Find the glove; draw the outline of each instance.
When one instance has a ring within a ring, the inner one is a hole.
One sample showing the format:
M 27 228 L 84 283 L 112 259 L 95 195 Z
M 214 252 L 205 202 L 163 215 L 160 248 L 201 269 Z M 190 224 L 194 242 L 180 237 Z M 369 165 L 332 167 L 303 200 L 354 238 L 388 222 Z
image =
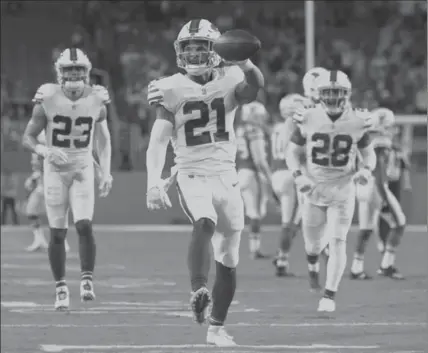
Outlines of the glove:
M 355 182 L 360 184 L 361 185 L 367 185 L 369 181 L 372 177 L 372 173 L 369 169 L 365 168 L 361 168 L 356 172 L 354 176 L 354 180 Z
M 57 148 L 53 147 L 49 148 L 46 146 L 39 144 L 38 144 L 35 149 L 36 153 L 44 158 L 49 162 L 56 165 L 63 165 L 68 163 L 68 157 L 65 152 Z
M 311 191 L 314 187 L 315 185 L 313 181 L 305 175 L 300 173 L 301 174 L 296 175 L 295 178 L 295 183 L 298 191 L 302 193 L 307 193 Z
M 99 196 L 104 198 L 104 197 L 108 196 L 109 193 L 112 187 L 113 178 L 112 177 L 110 174 L 105 174 L 107 175 L 101 174 L 101 177 L 99 183 Z
M 226 65 L 227 66 L 233 66 L 235 65 L 239 67 L 242 71 L 246 71 L 254 67 L 254 64 L 248 59 L 240 61 L 228 61 L 224 60 L 224 62 Z

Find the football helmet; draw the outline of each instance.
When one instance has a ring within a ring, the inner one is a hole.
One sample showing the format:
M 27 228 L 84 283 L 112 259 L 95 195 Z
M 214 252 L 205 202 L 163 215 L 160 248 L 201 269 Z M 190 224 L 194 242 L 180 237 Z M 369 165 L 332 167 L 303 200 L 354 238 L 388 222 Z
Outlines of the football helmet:
M 322 74 L 323 74 L 329 71 L 328 70 L 324 68 L 320 67 L 315 67 L 307 71 L 303 78 L 302 83 L 304 92 L 304 96 L 309 98 L 313 100 L 313 101 L 317 103 L 318 101 L 318 92 L 316 88 L 315 83 L 316 79 Z
M 74 92 L 83 90 L 85 84 L 89 84 L 90 80 L 90 72 L 92 68 L 92 64 L 86 54 L 82 50 L 75 48 L 66 48 L 59 56 L 55 63 L 55 71 L 56 69 L 58 83 L 67 91 Z
M 266 123 L 269 115 L 265 107 L 262 103 L 255 101 L 252 102 L 247 104 L 242 105 L 241 116 L 241 120 L 244 122 L 254 123 L 260 125 L 262 125 Z
M 395 116 L 393 112 L 389 109 L 385 108 L 376 108 L 371 113 L 373 120 L 372 131 L 383 133 L 385 133 L 392 136 L 395 131 Z
M 284 120 L 291 116 L 295 113 L 297 109 L 305 107 L 304 106 L 306 98 L 299 94 L 290 94 L 285 96 L 280 100 L 279 107 L 280 115 Z
M 320 102 L 329 115 L 339 114 L 343 112 L 347 106 L 351 95 L 352 87 L 351 83 L 347 75 L 343 71 L 331 70 L 333 71 L 328 71 L 322 74 L 316 79 L 315 84 L 317 88 Z
M 220 64 L 221 60 L 220 56 L 213 51 L 213 45 L 215 40 L 221 36 L 220 32 L 210 21 L 203 19 L 196 19 L 188 22 L 182 27 L 174 44 L 178 67 L 183 69 L 189 74 L 198 76 L 202 75 Z

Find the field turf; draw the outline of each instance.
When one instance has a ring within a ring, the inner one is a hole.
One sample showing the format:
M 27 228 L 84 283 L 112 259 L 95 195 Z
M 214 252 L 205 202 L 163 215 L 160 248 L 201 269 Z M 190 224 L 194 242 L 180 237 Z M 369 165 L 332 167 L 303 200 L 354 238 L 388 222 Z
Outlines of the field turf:
M 377 277 L 371 281 L 351 281 L 348 276 L 356 232 L 349 235 L 348 267 L 337 298 L 337 312 L 329 316 L 319 316 L 315 310 L 320 296 L 308 290 L 305 260 L 301 238 L 296 239 L 291 256 L 292 269 L 296 274 L 296 278 L 275 278 L 271 260 L 250 260 L 248 255 L 247 236 L 243 237 L 238 275 L 238 290 L 227 321 L 228 332 L 235 337 L 238 347 L 221 349 L 204 345 L 207 326 L 199 326 L 192 322 L 189 307 L 189 282 L 186 263 L 188 232 L 176 228 L 101 226 L 96 230 L 98 254 L 95 281 L 97 300 L 89 305 L 79 302 L 79 263 L 77 251 L 77 238 L 74 231 L 69 230 L 69 240 L 72 250 L 68 256 L 67 280 L 71 293 L 71 312 L 63 313 L 53 311 L 54 289 L 46 253 L 26 253 L 22 250 L 29 244 L 31 238 L 28 228 L 2 228 L 1 241 L 1 353 L 63 352 L 68 353 L 101 353 L 248 352 L 377 352 L 389 353 L 408 352 L 428 352 L 427 336 L 427 261 L 428 237 L 424 229 L 407 232 L 398 255 L 398 267 L 408 279 L 399 282 Z M 366 270 L 374 275 L 380 259 L 372 238 L 366 257 Z M 264 251 L 274 254 L 277 243 L 277 231 L 271 228 L 264 232 L 263 243 Z

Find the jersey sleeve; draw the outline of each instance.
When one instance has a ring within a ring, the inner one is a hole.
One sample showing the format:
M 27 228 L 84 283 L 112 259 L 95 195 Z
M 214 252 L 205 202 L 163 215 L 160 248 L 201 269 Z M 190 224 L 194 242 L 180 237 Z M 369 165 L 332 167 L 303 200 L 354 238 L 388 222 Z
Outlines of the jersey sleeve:
M 55 88 L 53 84 L 51 84 L 47 83 L 40 86 L 37 90 L 32 100 L 33 103 L 41 103 L 45 101 L 46 99 L 54 94 Z
M 162 106 L 170 112 L 175 113 L 178 100 L 178 95 L 176 91 L 173 78 L 175 77 L 173 76 L 155 80 L 150 82 L 148 88 L 148 93 L 147 98 L 149 105 L 156 106 Z
M 99 85 L 95 85 L 91 87 L 93 88 L 95 94 L 99 97 L 103 104 L 108 105 L 111 101 L 109 93 L 106 87 Z

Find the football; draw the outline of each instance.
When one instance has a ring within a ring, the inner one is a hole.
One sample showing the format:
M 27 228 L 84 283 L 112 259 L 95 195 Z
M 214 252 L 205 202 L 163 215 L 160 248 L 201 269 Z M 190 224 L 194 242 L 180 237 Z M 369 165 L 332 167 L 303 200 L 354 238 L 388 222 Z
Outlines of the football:
M 261 47 L 261 43 L 259 39 L 248 32 L 243 30 L 230 30 L 221 35 L 218 39 L 214 42 L 213 49 L 220 57 L 227 61 L 242 61 L 247 59 L 254 55 Z

